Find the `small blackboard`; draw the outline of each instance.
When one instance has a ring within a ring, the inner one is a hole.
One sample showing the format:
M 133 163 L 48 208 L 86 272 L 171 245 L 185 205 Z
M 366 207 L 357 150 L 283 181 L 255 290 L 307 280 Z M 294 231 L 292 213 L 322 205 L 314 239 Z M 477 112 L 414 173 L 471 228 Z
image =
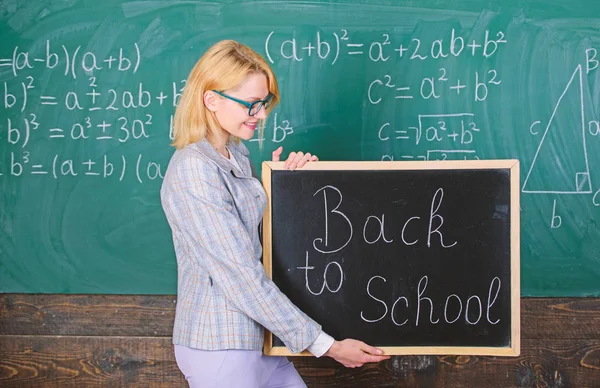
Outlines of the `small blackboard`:
M 324 331 L 337 339 L 354 338 L 385 349 L 387 354 L 456 354 L 517 356 L 520 351 L 519 167 L 517 159 L 488 161 L 402 162 L 315 162 L 298 171 L 285 171 L 282 162 L 264 162 L 263 180 L 269 199 L 264 221 L 264 263 L 268 274 L 293 303 L 322 325 Z M 267 332 L 264 351 L 270 355 L 291 355 L 277 337 Z

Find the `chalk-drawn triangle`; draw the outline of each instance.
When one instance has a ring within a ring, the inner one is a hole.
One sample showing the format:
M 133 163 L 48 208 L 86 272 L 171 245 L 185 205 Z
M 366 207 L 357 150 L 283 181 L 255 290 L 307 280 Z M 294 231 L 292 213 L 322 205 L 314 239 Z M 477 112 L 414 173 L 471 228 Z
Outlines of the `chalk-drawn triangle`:
M 531 166 L 523 184 L 522 193 L 583 194 L 591 194 L 592 190 L 586 145 L 583 94 L 583 79 L 581 65 L 578 65 L 558 100 L 538 147 Z

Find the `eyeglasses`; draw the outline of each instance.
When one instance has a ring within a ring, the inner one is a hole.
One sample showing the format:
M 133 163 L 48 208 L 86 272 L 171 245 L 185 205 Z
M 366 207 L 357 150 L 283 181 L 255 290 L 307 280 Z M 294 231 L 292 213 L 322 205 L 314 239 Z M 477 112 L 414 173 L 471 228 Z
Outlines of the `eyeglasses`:
M 255 116 L 264 106 L 265 110 L 271 105 L 274 95 L 270 94 L 263 100 L 258 100 L 251 103 L 233 97 L 223 93 L 216 90 L 211 90 L 221 96 L 238 103 L 248 108 L 248 116 Z

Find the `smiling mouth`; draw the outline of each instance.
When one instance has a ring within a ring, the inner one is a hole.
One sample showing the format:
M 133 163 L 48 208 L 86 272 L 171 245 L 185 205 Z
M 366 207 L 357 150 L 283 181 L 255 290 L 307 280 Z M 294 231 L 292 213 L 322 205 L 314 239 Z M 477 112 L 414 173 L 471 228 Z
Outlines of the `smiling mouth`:
M 256 129 L 257 124 L 256 122 L 252 123 L 244 122 L 244 126 L 245 125 L 250 128 L 254 130 L 255 129 Z

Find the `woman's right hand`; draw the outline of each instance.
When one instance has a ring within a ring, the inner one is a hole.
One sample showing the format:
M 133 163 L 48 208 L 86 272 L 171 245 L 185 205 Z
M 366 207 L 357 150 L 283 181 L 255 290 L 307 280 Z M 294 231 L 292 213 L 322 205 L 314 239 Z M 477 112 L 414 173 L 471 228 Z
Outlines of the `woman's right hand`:
M 371 346 L 364 343 L 364 342 L 352 339 L 346 339 L 342 341 L 335 341 L 328 351 L 324 355 L 334 359 L 346 367 L 351 368 L 360 367 L 366 363 L 373 362 L 378 362 L 389 359 L 390 356 L 383 355 L 383 350 Z

